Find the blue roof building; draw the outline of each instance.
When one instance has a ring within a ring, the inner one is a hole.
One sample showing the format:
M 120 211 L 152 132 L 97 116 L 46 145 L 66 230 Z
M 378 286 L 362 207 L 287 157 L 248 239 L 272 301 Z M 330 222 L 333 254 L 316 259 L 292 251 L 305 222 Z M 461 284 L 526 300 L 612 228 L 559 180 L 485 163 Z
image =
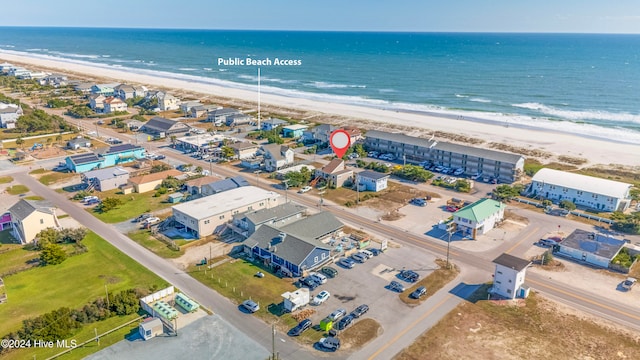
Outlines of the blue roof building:
M 67 167 L 72 171 L 78 173 L 82 173 L 100 168 L 104 168 L 131 162 L 144 157 L 145 150 L 140 146 L 129 144 L 118 145 L 99 149 L 91 153 L 86 153 L 70 156 L 65 159 Z

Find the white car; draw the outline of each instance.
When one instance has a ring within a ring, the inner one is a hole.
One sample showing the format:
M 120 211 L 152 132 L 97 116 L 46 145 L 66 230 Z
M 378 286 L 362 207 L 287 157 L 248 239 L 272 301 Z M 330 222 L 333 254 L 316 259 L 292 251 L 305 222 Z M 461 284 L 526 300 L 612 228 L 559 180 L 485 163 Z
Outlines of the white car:
M 327 277 L 321 274 L 316 272 L 313 272 L 308 275 L 313 279 L 313 280 L 320 284 L 325 284 L 327 281 Z
M 156 223 L 160 222 L 160 218 L 156 217 L 149 217 L 143 221 L 143 224 L 148 225 L 156 224 Z
M 306 186 L 302 188 L 299 191 L 299 193 L 305 193 L 313 189 L 312 188 L 311 186 Z
M 330 294 L 328 291 L 324 290 L 323 290 L 315 296 L 312 302 L 313 305 L 320 305 L 326 301 L 330 296 Z

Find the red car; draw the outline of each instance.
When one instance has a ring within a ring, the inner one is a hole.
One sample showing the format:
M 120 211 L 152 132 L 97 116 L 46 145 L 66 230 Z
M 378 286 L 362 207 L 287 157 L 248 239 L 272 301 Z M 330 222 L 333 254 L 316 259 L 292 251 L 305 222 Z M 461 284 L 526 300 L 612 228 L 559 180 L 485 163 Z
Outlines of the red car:
M 446 209 L 446 211 L 452 212 L 456 212 L 458 209 L 458 208 L 451 206 L 447 206 Z

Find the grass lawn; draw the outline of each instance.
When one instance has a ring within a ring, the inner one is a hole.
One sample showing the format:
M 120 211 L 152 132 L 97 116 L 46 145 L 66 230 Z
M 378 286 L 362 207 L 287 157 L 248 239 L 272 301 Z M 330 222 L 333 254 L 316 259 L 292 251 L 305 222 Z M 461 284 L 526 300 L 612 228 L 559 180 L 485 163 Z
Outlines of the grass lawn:
M 103 349 L 120 341 L 130 334 L 138 331 L 138 321 L 131 324 L 100 338 L 100 346 L 95 341 L 88 343 L 84 346 L 76 349 L 58 358 L 63 360 L 72 359 L 81 359 L 93 353 Z M 100 334 L 117 327 L 140 316 L 138 313 L 125 316 L 116 316 L 103 321 L 87 324 L 67 340 L 70 344 L 70 340 L 76 340 L 77 344 L 83 343 L 85 341 L 95 339 L 95 329 Z M 4 356 L 2 360 L 35 359 L 46 359 L 65 350 L 66 349 L 55 348 L 51 349 L 26 349 L 12 352 Z
M 105 284 L 110 292 L 116 292 L 134 287 L 148 288 L 154 285 L 165 287 L 167 283 L 93 233 L 89 233 L 83 241 L 90 251 L 69 258 L 60 265 L 38 267 L 9 276 L 4 279 L 9 301 L 0 307 L 0 337 L 19 328 L 24 319 L 36 316 L 64 306 L 72 308 L 78 308 L 105 294 Z
M 38 180 L 43 184 L 47 186 L 58 182 L 67 180 L 76 176 L 78 175 L 70 172 L 68 173 L 48 171 L 43 174 L 45 175 L 40 176 Z
M 4 277 L 8 274 L 14 273 L 24 269 L 27 269 L 31 267 L 30 262 L 40 256 L 38 251 L 31 250 L 27 250 L 21 245 L 14 244 L 10 245 L 0 245 L 0 277 Z
M 454 360 L 461 359 L 535 359 L 552 357 L 556 359 L 640 359 L 640 347 L 630 334 L 624 334 L 580 314 L 576 315 L 576 311 L 532 294 L 526 301 L 524 306 L 501 305 L 491 301 L 463 302 L 443 318 L 432 328 L 423 334 L 411 345 L 394 358 L 399 360 L 430 359 Z M 486 290 L 488 286 L 477 298 L 486 299 Z
M 29 188 L 23 185 L 14 185 L 12 186 L 7 188 L 6 190 L 8 194 L 13 195 L 17 195 L 27 193 L 29 190 Z
M 0 176 L 0 184 L 4 184 L 9 183 L 13 181 L 13 178 L 10 176 Z
M 40 201 L 38 200 L 43 200 L 45 199 L 41 196 L 33 195 L 35 196 L 28 196 L 23 199 L 29 200 Z
M 86 209 L 102 221 L 108 223 L 116 223 L 131 219 L 136 217 L 143 213 L 162 209 L 170 207 L 172 204 L 166 201 L 168 194 L 158 197 L 154 197 L 154 191 L 140 194 L 134 193 L 125 195 L 120 193 L 118 189 L 100 193 L 100 198 L 113 197 L 121 199 L 124 203 L 117 208 L 106 213 L 102 213 L 93 209 Z
M 155 253 L 155 254 L 164 258 L 176 258 L 181 256 L 184 254 L 184 250 L 175 251 L 168 247 L 168 245 L 158 240 L 152 236 L 149 230 L 143 229 L 142 230 L 134 231 L 127 234 L 129 238 L 151 251 Z
M 459 274 L 459 269 L 450 262 L 450 268 L 446 270 L 446 260 L 441 259 L 437 259 L 435 263 L 441 267 L 434 271 L 426 277 L 419 281 L 399 295 L 401 301 L 409 305 L 418 305 L 427 299 L 455 278 Z M 409 295 L 420 286 L 426 287 L 427 293 L 419 299 L 409 298 Z

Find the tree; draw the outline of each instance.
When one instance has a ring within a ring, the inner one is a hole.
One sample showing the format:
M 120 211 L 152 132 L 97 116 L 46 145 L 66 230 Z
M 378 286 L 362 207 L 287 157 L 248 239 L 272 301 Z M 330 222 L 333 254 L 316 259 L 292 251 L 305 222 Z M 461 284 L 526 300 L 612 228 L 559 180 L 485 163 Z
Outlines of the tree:
M 223 157 L 228 159 L 234 157 L 235 155 L 234 149 L 228 146 L 223 146 L 221 149 Z
M 201 166 L 197 166 L 194 171 L 197 173 L 202 173 L 203 169 Z
M 507 201 L 519 195 L 523 188 L 522 185 L 518 184 L 513 186 L 511 186 L 504 184 L 506 185 L 500 185 L 495 188 L 493 192 L 493 197 L 500 201 Z
M 20 138 L 16 139 L 16 145 L 20 146 L 21 150 L 23 148 L 22 146 L 24 143 L 25 142 L 23 138 L 22 140 L 22 137 L 18 137 Z
M 170 167 L 169 165 L 164 163 L 159 163 L 161 164 L 157 164 L 153 165 L 150 171 L 150 173 L 156 173 L 164 171 L 171 169 L 171 165 Z
M 65 243 L 80 243 L 84 239 L 88 232 L 87 228 L 81 227 L 77 228 L 64 228 L 58 232 L 59 241 Z
M 40 231 L 36 236 L 37 249 L 43 250 L 46 245 L 50 244 L 54 244 L 59 242 L 59 235 L 58 231 L 54 228 L 47 228 Z
M 576 209 L 576 205 L 572 202 L 568 200 L 562 200 L 561 202 L 560 200 L 559 206 L 564 209 L 571 211 Z
M 455 182 L 454 187 L 457 190 L 455 191 L 464 192 L 470 192 L 471 188 L 469 181 L 468 181 L 464 179 L 460 179 Z
M 122 200 L 118 198 L 110 197 L 106 197 L 108 198 L 103 199 L 98 208 L 102 212 L 107 212 L 116 208 L 122 205 Z
M 184 183 L 184 181 L 177 179 L 172 176 L 170 176 L 161 182 L 161 187 L 174 189 L 178 189 L 182 187 Z
M 174 146 L 175 148 L 177 137 L 176 135 L 171 135 L 170 138 L 170 140 L 173 148 Z
M 57 135 L 55 139 L 57 145 L 58 144 L 63 140 L 61 139 L 63 139 L 62 135 Z
M 367 153 L 362 144 L 359 143 L 353 146 L 353 152 L 357 153 L 359 156 L 360 157 L 366 157 L 367 155 Z
M 46 141 L 47 147 L 51 147 L 51 145 L 53 141 L 54 140 L 50 137 L 48 137 Z
M 62 247 L 56 243 L 46 243 L 42 248 L 40 258 L 41 262 L 45 265 L 56 265 L 62 263 L 66 259 L 67 255 Z

